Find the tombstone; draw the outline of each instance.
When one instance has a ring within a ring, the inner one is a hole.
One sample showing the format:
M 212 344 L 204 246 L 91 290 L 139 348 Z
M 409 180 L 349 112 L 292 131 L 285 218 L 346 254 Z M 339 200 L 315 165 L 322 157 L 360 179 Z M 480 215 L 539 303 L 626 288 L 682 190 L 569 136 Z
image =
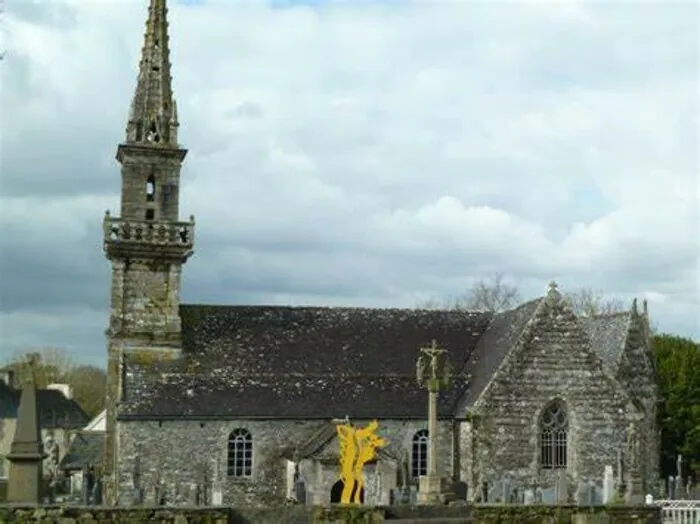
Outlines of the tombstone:
M 541 502 L 544 504 L 556 504 L 556 494 L 554 488 L 547 488 L 541 490 Z
M 539 504 L 543 503 L 544 501 L 544 493 L 542 488 L 538 486 L 535 491 L 535 502 Z
M 305 484 L 302 480 L 298 480 L 294 486 L 294 494 L 296 501 L 300 504 L 306 504 L 306 488 Z
M 588 485 L 589 495 L 590 505 L 598 505 L 602 503 L 602 500 L 599 500 L 598 493 L 598 489 L 593 481 L 589 481 Z
M 555 490 L 556 504 L 564 504 L 568 503 L 568 486 L 566 474 L 565 470 L 560 470 L 555 482 Z
M 523 504 L 528 505 L 530 505 L 534 503 L 535 499 L 535 492 L 531 489 L 525 489 L 523 493 Z
M 516 487 L 512 487 L 508 502 L 513 504 L 517 504 L 521 503 L 518 488 Z
M 489 486 L 487 481 L 483 481 L 481 487 L 481 501 L 486 504 L 489 500 Z
M 683 486 L 682 477 L 679 475 L 675 476 L 674 489 L 675 496 L 679 499 L 683 499 Z
M 588 505 L 592 505 L 591 498 L 591 494 L 590 485 L 583 482 L 579 482 L 577 486 L 575 497 L 576 504 L 581 506 Z
M 94 483 L 91 496 L 93 505 L 102 505 L 102 479 L 98 476 Z
M 212 505 L 215 506 L 219 506 L 223 505 L 223 492 L 221 488 L 218 485 L 212 488 Z
M 671 475 L 670 474 L 667 480 L 668 486 L 668 498 L 671 500 L 675 500 L 675 481 L 673 476 Z
M 501 480 L 501 492 L 500 496 L 503 503 L 507 503 L 510 502 L 510 496 L 511 492 L 510 479 L 507 475 Z
M 612 466 L 608 465 L 604 468 L 603 487 L 603 504 L 607 504 L 611 503 L 614 497 L 615 486 L 614 485 L 614 477 L 613 470 Z
M 454 482 L 453 490 L 457 500 L 462 500 L 466 501 L 468 497 L 468 486 L 466 482 L 460 481 L 455 483 Z

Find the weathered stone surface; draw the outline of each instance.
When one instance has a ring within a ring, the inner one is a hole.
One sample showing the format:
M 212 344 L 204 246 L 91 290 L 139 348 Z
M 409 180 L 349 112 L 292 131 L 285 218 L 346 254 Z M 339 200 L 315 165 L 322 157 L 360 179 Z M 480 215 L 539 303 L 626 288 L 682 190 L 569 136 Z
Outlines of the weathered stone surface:
M 244 420 L 226 421 L 207 421 L 167 420 L 160 422 L 138 421 L 120 422 L 120 438 L 122 442 L 119 458 L 119 490 L 121 503 L 128 503 L 133 497 L 133 474 L 136 458 L 140 456 L 141 484 L 145 491 L 145 503 L 152 503 L 155 495 L 155 486 L 160 480 L 168 492 L 173 492 L 178 482 L 184 485 L 202 483 L 202 471 L 208 471 L 211 479 L 218 461 L 222 469 L 223 504 L 260 505 L 283 504 L 288 492 L 285 459 L 293 459 L 297 448 L 304 448 L 304 444 L 323 427 L 333 425 L 324 421 Z M 338 443 L 334 436 L 311 455 L 301 460 L 300 469 L 301 480 L 308 487 L 307 500 L 321 504 L 329 504 L 332 486 L 339 479 Z M 380 463 L 391 463 L 395 472 L 398 468 L 398 462 L 411 447 L 413 437 L 418 431 L 427 428 L 427 421 L 407 421 L 379 420 L 379 434 L 389 442 L 380 455 Z M 246 428 L 253 436 L 253 476 L 249 478 L 228 478 L 225 474 L 229 433 L 238 428 Z M 441 471 L 448 475 L 452 473 L 453 458 L 450 453 L 452 438 L 452 421 L 438 422 L 438 448 L 449 452 L 439 454 Z M 394 486 L 388 477 L 384 482 L 386 492 Z M 363 426 L 367 421 L 357 420 L 352 422 Z
M 615 463 L 618 449 L 625 449 L 627 425 L 629 418 L 640 415 L 639 407 L 634 401 L 634 394 L 626 389 L 623 383 L 605 372 L 601 359 L 579 321 L 562 302 L 550 304 L 544 299 L 482 396 L 475 402 L 470 418 L 460 429 L 462 473 L 463 479 L 473 486 L 485 481 L 494 484 L 508 471 L 515 484 L 524 487 L 537 483 L 551 487 L 555 485 L 557 471 L 541 469 L 539 462 L 539 417 L 544 407 L 554 399 L 562 400 L 567 409 L 569 424 L 567 448 L 568 465 L 567 474 L 573 480 L 600 483 L 605 466 Z
M 661 509 L 653 506 L 631 507 L 613 507 L 607 506 L 580 508 L 575 506 L 501 505 L 478 504 L 466 506 L 402 506 L 362 508 L 362 519 L 367 513 L 367 520 L 318 520 L 328 516 L 339 517 L 326 507 L 285 506 L 261 508 L 170 508 L 166 511 L 161 508 L 51 507 L 42 508 L 13 506 L 0 506 L 0 523 L 40 524 L 74 524 L 86 522 L 110 522 L 118 524 L 138 524 L 154 522 L 173 524 L 186 521 L 190 524 L 308 524 L 325 522 L 347 523 L 393 521 L 437 524 L 444 522 L 482 524 L 505 523 L 514 524 L 571 523 L 582 524 L 662 524 Z M 357 512 L 349 511 L 347 516 L 355 518 Z

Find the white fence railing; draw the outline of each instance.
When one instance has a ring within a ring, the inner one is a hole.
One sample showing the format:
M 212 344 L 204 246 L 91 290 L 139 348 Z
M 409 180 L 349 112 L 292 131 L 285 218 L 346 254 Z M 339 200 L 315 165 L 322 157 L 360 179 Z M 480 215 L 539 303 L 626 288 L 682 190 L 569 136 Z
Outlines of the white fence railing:
M 663 524 L 700 524 L 700 500 L 653 500 L 649 494 L 646 499 L 646 503 L 661 506 L 662 512 Z

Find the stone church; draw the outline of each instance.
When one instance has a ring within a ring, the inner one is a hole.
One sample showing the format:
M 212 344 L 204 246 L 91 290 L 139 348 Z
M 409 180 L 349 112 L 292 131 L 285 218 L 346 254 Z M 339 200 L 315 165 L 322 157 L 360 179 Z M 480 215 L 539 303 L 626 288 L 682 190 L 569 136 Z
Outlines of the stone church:
M 426 472 L 428 396 L 417 384 L 415 371 L 419 349 L 434 340 L 446 351 L 455 373 L 453 387 L 438 396 L 437 450 L 439 471 L 471 500 L 481 496 L 481 485 L 496 486 L 507 474 L 512 486 L 549 486 L 564 475 L 572 482 L 600 482 L 606 465 L 638 463 L 646 486 L 658 479 L 659 433 L 655 423 L 657 392 L 646 305 L 619 314 L 577 319 L 553 283 L 544 296 L 502 313 L 392 309 L 262 306 L 193 305 L 180 303 L 181 270 L 195 248 L 195 221 L 179 219 L 180 171 L 187 152 L 178 142 L 178 114 L 172 90 L 166 0 L 150 0 L 140 67 L 123 143 L 116 148 L 122 179 L 120 216 L 104 216 L 104 251 L 112 266 L 111 309 L 108 331 L 108 393 L 103 472 L 108 503 L 172 503 L 279 504 L 291 498 L 303 503 L 326 503 L 337 499 L 339 475 L 334 419 L 347 417 L 359 425 L 376 418 L 388 444 L 367 467 L 364 503 L 389 504 L 396 487 L 415 485 Z M 636 446 L 628 446 L 631 428 L 641 437 Z

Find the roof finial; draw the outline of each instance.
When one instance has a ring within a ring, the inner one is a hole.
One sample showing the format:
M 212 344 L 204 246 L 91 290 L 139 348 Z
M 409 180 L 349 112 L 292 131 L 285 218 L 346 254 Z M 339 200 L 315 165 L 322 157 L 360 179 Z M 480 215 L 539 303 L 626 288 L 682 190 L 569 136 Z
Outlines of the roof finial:
M 562 298 L 562 294 L 558 290 L 558 286 L 555 281 L 551 281 L 548 286 L 546 297 L 546 301 L 548 305 L 552 306 L 556 306 L 560 303 Z
M 644 299 L 643 302 L 643 312 L 644 316 L 648 317 L 648 304 L 647 299 Z
M 636 315 L 638 314 L 637 298 L 636 297 L 633 299 L 632 308 L 632 313 Z

